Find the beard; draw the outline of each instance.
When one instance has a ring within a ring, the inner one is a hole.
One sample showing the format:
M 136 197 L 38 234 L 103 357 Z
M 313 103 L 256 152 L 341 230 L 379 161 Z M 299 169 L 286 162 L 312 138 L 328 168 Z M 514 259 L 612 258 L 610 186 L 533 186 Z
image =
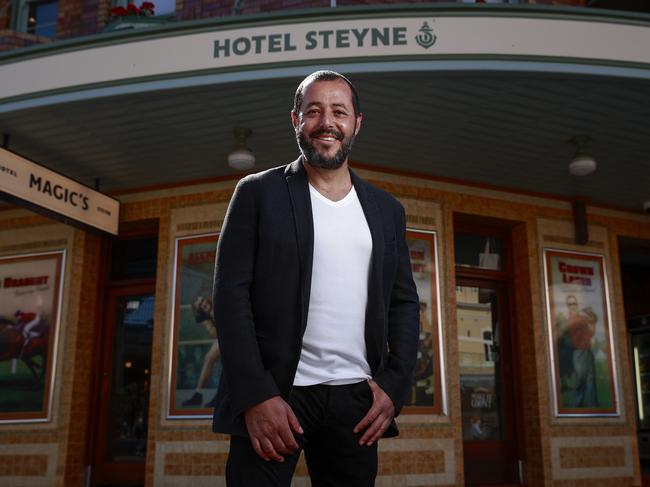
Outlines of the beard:
M 344 138 L 342 133 L 334 129 L 328 130 L 324 129 L 316 130 L 309 134 L 312 139 L 321 135 L 331 135 L 341 141 L 341 147 L 332 157 L 328 157 L 320 153 L 313 144 L 312 145 L 303 132 L 296 129 L 296 139 L 301 152 L 305 160 L 313 167 L 332 170 L 340 168 L 347 159 L 351 151 L 355 138 L 354 131 L 349 138 Z

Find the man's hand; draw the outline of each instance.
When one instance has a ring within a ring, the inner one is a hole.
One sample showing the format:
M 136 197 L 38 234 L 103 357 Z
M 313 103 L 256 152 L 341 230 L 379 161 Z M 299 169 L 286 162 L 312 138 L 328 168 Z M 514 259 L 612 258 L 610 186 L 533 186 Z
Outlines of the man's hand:
M 371 389 L 373 397 L 373 402 L 371 407 L 368 412 L 354 428 L 352 432 L 356 433 L 365 429 L 365 431 L 359 441 L 359 445 L 365 445 L 370 446 L 382 436 L 393 420 L 395 413 L 395 408 L 389 396 L 373 381 L 369 379 L 368 383 Z
M 216 339 L 217 337 L 216 326 L 212 320 L 205 320 L 201 322 L 201 324 L 205 330 L 211 337 Z
M 253 448 L 259 457 L 267 461 L 272 460 L 283 462 L 284 458 L 281 454 L 287 455 L 293 453 L 299 447 L 293 435 L 292 430 L 300 434 L 304 433 L 290 406 L 278 395 L 251 407 L 244 412 L 246 424 Z

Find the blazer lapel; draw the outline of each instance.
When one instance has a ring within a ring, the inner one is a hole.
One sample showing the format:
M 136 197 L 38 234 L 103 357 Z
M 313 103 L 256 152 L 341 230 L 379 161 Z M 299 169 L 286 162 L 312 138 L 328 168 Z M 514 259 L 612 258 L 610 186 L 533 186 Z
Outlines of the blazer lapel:
M 307 175 L 300 158 L 287 166 L 285 172 L 293 213 L 299 260 L 299 267 L 301 286 L 301 334 L 305 330 L 310 297 L 314 241 L 312 209 Z
M 384 234 L 382 220 L 379 208 L 374 198 L 367 189 L 367 184 L 352 171 L 350 171 L 351 177 L 370 230 L 372 241 L 372 254 L 368 290 L 368 299 L 366 315 L 365 334 L 367 357 L 370 367 L 373 372 L 378 369 L 381 359 L 384 337 L 384 308 L 382 287 L 384 240 Z

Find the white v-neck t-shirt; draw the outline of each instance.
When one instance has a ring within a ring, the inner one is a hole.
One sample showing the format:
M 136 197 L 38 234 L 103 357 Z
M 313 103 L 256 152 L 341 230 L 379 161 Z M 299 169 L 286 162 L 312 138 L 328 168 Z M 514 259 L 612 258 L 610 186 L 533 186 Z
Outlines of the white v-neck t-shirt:
M 310 185 L 314 232 L 314 246 L 310 301 L 306 328 L 303 338 L 301 355 L 293 385 L 302 386 L 321 384 L 339 385 L 357 382 L 371 378 L 367 357 L 364 333 L 372 246 L 371 234 L 354 186 L 342 200 L 332 202 Z

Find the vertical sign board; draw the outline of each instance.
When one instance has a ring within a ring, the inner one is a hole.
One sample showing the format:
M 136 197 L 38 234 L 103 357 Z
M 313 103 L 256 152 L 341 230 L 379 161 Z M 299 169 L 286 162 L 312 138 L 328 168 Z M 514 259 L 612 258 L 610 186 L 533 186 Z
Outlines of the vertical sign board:
M 83 227 L 97 229 L 114 235 L 118 235 L 119 211 L 119 201 L 68 178 L 4 149 L 0 148 L 0 195 L 11 201 L 53 218 L 76 224 Z

